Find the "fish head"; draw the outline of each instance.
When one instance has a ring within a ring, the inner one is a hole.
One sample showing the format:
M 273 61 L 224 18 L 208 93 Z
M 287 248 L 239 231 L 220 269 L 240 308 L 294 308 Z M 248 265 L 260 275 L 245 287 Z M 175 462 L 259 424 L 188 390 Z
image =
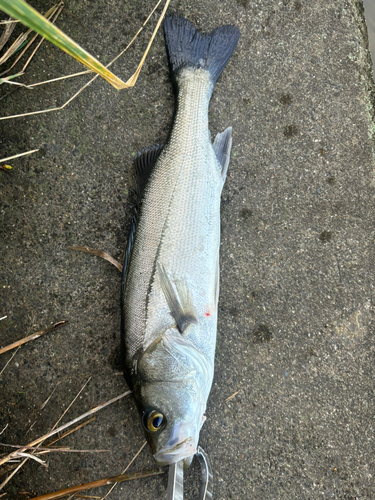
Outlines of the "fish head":
M 189 466 L 198 447 L 199 433 L 205 419 L 206 404 L 212 381 L 213 368 L 211 363 L 187 338 L 182 336 L 178 331 L 167 331 L 158 342 L 145 351 L 138 364 L 137 374 L 140 383 L 135 385 L 134 393 L 141 416 L 146 437 L 156 462 L 160 465 L 168 465 L 183 460 L 185 467 Z
M 143 391 L 143 401 L 145 405 L 142 417 L 142 423 L 146 437 L 156 462 L 160 465 L 170 465 L 183 459 L 185 466 L 189 465 L 198 447 L 199 434 L 205 409 L 197 396 L 197 388 L 194 384 L 184 383 L 177 384 L 164 382 L 159 384 L 148 384 Z

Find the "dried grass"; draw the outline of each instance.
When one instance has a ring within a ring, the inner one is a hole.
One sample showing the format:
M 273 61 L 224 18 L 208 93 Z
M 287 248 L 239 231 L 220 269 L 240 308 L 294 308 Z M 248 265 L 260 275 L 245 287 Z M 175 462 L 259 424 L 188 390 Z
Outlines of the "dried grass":
M 53 452 L 60 452 L 83 453 L 96 453 L 109 452 L 110 450 L 87 449 L 81 450 L 76 449 L 72 449 L 68 447 L 59 447 L 55 448 L 45 447 L 26 447 L 27 451 L 31 450 L 36 452 L 36 454 L 45 454 Z M 25 447 L 21 445 L 13 445 L 5 443 L 0 443 L 0 446 L 15 448 L 20 449 L 25 449 Z M 32 455 L 30 458 L 34 458 Z
M 0 51 L 8 41 L 13 31 L 16 26 L 16 22 L 14 22 L 10 17 L 8 21 L 6 21 L 0 22 L 0 24 L 6 24 L 2 34 L 0 38 Z
M 1 376 L 9 364 L 15 356 L 20 348 L 20 345 L 10 358 L 7 362 L 3 368 L 0 373 L 0 377 Z
M 160 26 L 170 2 L 170 0 L 166 0 L 164 7 L 149 42 L 147 47 L 135 72 L 127 81 L 124 88 L 129 88 L 134 86 L 138 78 L 153 41 Z M 99 75 L 97 74 L 83 86 L 70 98 L 61 106 L 32 112 L 0 117 L 0 120 L 5 120 L 22 117 L 46 113 L 61 110 L 63 109 L 73 101 L 81 92 L 95 81 Z M 162 0 L 159 0 L 150 13 L 146 20 L 129 43 L 105 68 L 108 68 L 120 57 L 127 51 L 144 28 L 149 21 L 152 15 L 160 4 Z M 87 73 L 86 71 L 81 73 L 77 73 L 63 78 L 72 77 Z M 30 86 L 40 85 L 48 82 L 41 82 Z
M 44 441 L 120 399 L 130 394 L 130 390 L 104 403 L 93 408 L 82 415 L 57 428 L 55 428 L 89 381 L 87 381 L 72 403 L 57 422 L 51 431 L 25 446 L 15 446 L 17 450 L 0 459 L 0 466 L 4 465 L 2 471 L 16 467 L 0 486 L 0 491 L 30 458 L 44 464 L 44 463 L 36 454 L 43 454 L 55 451 L 84 452 L 91 451 L 107 451 L 105 450 L 70 450 L 66 448 L 50 448 L 50 446 L 66 436 L 95 420 L 93 417 L 66 432 L 56 439 L 48 443 L 47 447 L 39 447 Z M 76 487 L 75 492 L 81 491 L 94 483 L 101 483 L 97 485 L 112 484 L 111 488 L 101 500 L 105 499 L 110 493 L 118 482 L 163 473 L 160 469 L 129 474 L 125 474 L 127 470 L 148 443 L 144 443 L 120 476 L 111 477 Z M 125 88 L 129 88 L 135 85 L 148 53 L 171 0 L 166 0 L 164 7 L 146 49 L 134 74 L 127 80 Z M 0 117 L 2 120 L 50 112 L 64 109 L 73 100 L 99 76 L 96 75 L 68 100 L 62 106 L 13 116 Z M 32 30 L 29 30 L 18 38 L 0 59 L 0 64 L 4 63 L 17 52 L 30 34 Z M 18 348 L 0 374 L 1 374 L 17 352 L 20 345 L 36 338 L 57 327 L 53 324 L 53 327 L 29 336 L 3 349 L 0 353 L 5 352 L 18 346 Z M 106 67 L 109 67 L 128 50 L 149 21 L 152 15 L 163 0 L 159 0 L 144 23 L 124 50 L 115 57 Z M 21 71 L 14 75 L 1 79 L 0 83 L 17 84 L 21 86 L 27 86 L 18 82 L 12 82 L 11 80 L 22 75 L 43 41 L 42 37 Z M 73 247 L 72 250 L 78 250 L 97 255 L 109 261 L 121 271 L 123 266 L 106 253 L 85 247 Z M 6 25 L 0 40 L 0 49 L 7 43 L 15 26 L 18 21 L 10 19 L 0 23 Z M 28 88 L 91 73 L 91 71 L 85 71 L 29 85 Z M 27 44 L 10 68 L 3 72 L 0 76 L 9 72 L 32 45 L 38 36 L 36 34 Z M 55 494 L 45 495 L 34 499 L 43 500 L 58 498 L 73 493 L 72 488 L 67 488 L 63 494 Z M 46 13 L 50 18 L 55 15 L 54 21 L 62 10 L 62 2 Z M 38 149 L 0 159 L 0 163 L 6 161 L 36 152 Z M 10 465 L 10 461 L 24 459 L 17 465 Z M 56 388 L 43 404 L 41 408 L 47 404 Z M 101 498 L 91 496 L 79 495 L 83 498 Z M 62 322 L 56 325 L 62 326 Z
M 59 427 L 52 430 L 48 433 L 15 451 L 10 453 L 1 459 L 0 460 L 0 466 L 5 464 L 20 457 L 25 457 L 24 459 L 19 465 L 12 473 L 0 486 L 0 490 L 4 487 L 11 478 L 26 462 L 29 458 L 33 458 L 33 455 L 29 454 L 25 456 L 25 452 L 29 449 L 34 447 L 42 443 L 54 435 L 55 435 L 89 416 L 93 415 L 107 406 L 130 394 L 132 391 L 126 391 L 118 396 L 95 407 L 71 421 Z
M 17 52 L 22 45 L 33 31 L 30 29 L 24 33 L 18 36 L 11 46 L 0 59 L 0 65 L 4 63 Z M 63 8 L 63 2 L 59 3 L 50 8 L 44 16 L 53 23 L 55 23 Z M 2 73 L 0 73 L 0 77 L 7 73 L 13 68 L 26 52 L 30 46 L 31 46 L 38 36 L 36 33 L 32 38 L 26 45 L 23 51 L 18 55 L 16 59 L 10 67 Z M 43 37 L 39 43 L 37 47 L 33 52 L 24 66 L 22 71 L 23 73 L 30 62 L 36 51 L 39 47 L 44 39 Z M 5 30 L 9 29 L 7 26 Z M 9 26 L 15 26 L 14 24 Z
M 67 436 L 75 432 L 79 429 L 96 420 L 96 417 L 93 417 L 80 424 L 74 428 L 66 432 L 57 438 L 47 444 L 47 446 L 52 446 L 50 445 L 54 444 Z
M 0 162 L 4 162 L 7 161 L 23 156 L 31 154 L 36 152 L 40 150 L 39 149 L 35 149 L 25 152 L 21 153 L 8 157 L 1 159 L 0 158 Z
M 155 468 L 155 469 L 138 472 L 130 473 L 118 476 L 108 477 L 103 479 L 90 482 L 68 488 L 51 493 L 35 497 L 30 500 L 54 500 L 65 496 L 74 494 L 77 492 L 83 491 L 111 484 L 117 484 L 117 483 L 146 477 L 161 474 L 165 471 L 159 468 Z
M 11 344 L 5 347 L 0 349 L 0 354 L 2 354 L 6 352 L 15 348 L 19 347 L 24 344 L 40 337 L 45 334 L 50 332 L 62 326 L 64 326 L 69 323 L 67 322 L 69 321 L 61 321 L 57 323 L 56 323 L 45 329 L 39 331 L 34 334 L 30 335 Z
M 86 253 L 100 257 L 114 265 L 121 273 L 123 269 L 123 267 L 118 261 L 113 258 L 107 253 L 103 251 L 87 247 L 74 246 L 72 247 L 68 247 L 69 250 L 79 251 L 85 253 Z
M 230 401 L 235 398 L 236 395 L 239 394 L 240 390 L 237 391 L 230 396 L 225 399 L 225 403 L 229 402 Z
M 122 475 L 126 473 L 129 468 L 142 451 L 146 445 L 147 443 L 148 442 L 144 442 L 138 451 L 134 456 L 125 469 L 122 471 Z M 101 499 L 101 500 L 105 500 L 107 497 L 113 490 L 116 487 L 117 483 L 115 484 L 113 484 L 109 490 Z

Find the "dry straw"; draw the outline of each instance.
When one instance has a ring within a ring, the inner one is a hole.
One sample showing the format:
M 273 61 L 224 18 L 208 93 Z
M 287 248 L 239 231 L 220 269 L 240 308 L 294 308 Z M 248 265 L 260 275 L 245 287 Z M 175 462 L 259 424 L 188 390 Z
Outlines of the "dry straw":
M 2 58 L 4 62 L 16 52 L 23 44 L 32 30 L 44 35 L 20 72 L 16 74 L 0 79 L 0 83 L 16 84 L 30 88 L 49 83 L 90 73 L 92 69 L 98 73 L 67 101 L 62 106 L 13 116 L 0 117 L 1 120 L 33 115 L 64 109 L 71 102 L 100 75 L 108 81 L 118 89 L 134 87 L 151 46 L 171 0 L 166 0 L 161 14 L 144 53 L 135 72 L 125 83 L 107 69 L 121 56 L 127 51 L 144 28 L 162 1 L 158 1 L 144 23 L 124 50 L 120 53 L 105 67 L 76 45 L 76 59 L 90 67 L 90 71 L 85 71 L 29 85 L 25 85 L 11 80 L 22 75 L 45 37 L 70 54 L 62 44 L 73 42 L 57 28 L 53 24 L 63 8 L 62 2 L 51 8 L 46 15 L 52 21 L 47 23 L 50 31 L 47 37 L 46 32 L 40 30 L 40 25 L 45 23 L 45 18 L 35 11 L 32 14 L 32 21 L 26 19 L 25 14 L 30 14 L 30 7 L 21 0 L 0 0 L 0 8 L 12 16 L 18 18 L 31 29 L 20 36 Z M 94 450 L 76 450 L 45 448 L 39 446 L 49 438 L 61 432 L 76 423 L 90 416 L 118 400 L 128 395 L 132 391 L 127 391 L 122 394 L 92 409 L 68 423 L 56 428 L 57 422 L 52 430 L 43 436 L 24 446 L 17 447 L 17 450 L 0 459 L 0 466 L 4 465 L 13 460 L 24 458 L 0 486 L 0 491 L 15 473 L 30 459 L 43 463 L 35 454 L 42 454 L 54 451 L 96 451 Z M 36 498 L 45 500 L 57 498 L 90 488 L 107 484 L 113 485 L 103 499 L 111 492 L 118 482 L 163 473 L 160 469 L 129 474 L 124 474 L 146 445 L 145 442 L 120 476 L 116 476 L 71 488 L 51 494 Z M 20 340 L 3 349 L 0 353 L 12 349 L 38 337 L 65 323 L 61 321 L 47 329 Z M 11 18 L 0 23 L 6 25 L 0 40 L 0 49 L 8 41 L 15 26 L 18 21 Z M 73 247 L 72 250 L 78 250 L 97 255 L 109 261 L 121 271 L 123 266 L 106 253 L 85 247 Z M 50 446 L 64 437 L 93 421 L 95 416 L 69 430 L 46 446 Z M 35 34 L 11 67 L 0 76 L 11 70 L 35 40 L 37 36 Z M 36 152 L 37 149 L 5 158 L 0 160 L 2 162 Z
M 4 162 L 7 161 L 23 156 L 31 154 L 36 152 L 40 150 L 39 149 L 36 149 L 21 153 L 8 157 L 0 159 L 0 162 Z
M 144 63 L 153 41 L 164 17 L 170 2 L 170 0 L 166 0 L 165 4 L 156 26 L 149 41 L 148 45 L 134 74 L 129 78 L 122 88 L 129 88 L 134 86 L 137 80 Z M 0 117 L 0 120 L 4 120 L 21 117 L 35 115 L 64 109 L 71 102 L 86 88 L 93 83 L 100 74 L 97 74 L 83 86 L 70 98 L 61 106 L 32 112 L 9 116 Z M 108 68 L 120 57 L 127 51 L 144 28 L 159 5 L 161 4 L 162 0 L 159 0 L 152 10 L 143 24 L 129 43 L 105 68 Z M 28 87 L 49 83 L 58 80 L 54 79 L 43 82 L 39 82 L 32 85 L 28 85 Z M 67 78 L 87 73 L 88 72 L 82 72 L 64 77 L 60 77 L 59 79 Z M 3 1 L 7 1 L 9 3 L 14 0 L 0 0 L 0 9 Z
M 5 347 L 0 349 L 0 354 L 2 354 L 6 352 L 22 345 L 35 339 L 39 338 L 39 337 L 56 329 L 69 323 L 67 322 L 69 321 L 61 321 L 57 323 L 56 323 L 45 329 L 39 331 L 35 333 L 17 341 Z
M 46 18 L 22 0 L 0 0 L 0 8 L 9 15 L 19 20 L 26 26 L 30 28 L 29 32 L 34 31 L 51 42 L 89 68 L 97 73 L 110 83 L 117 89 L 125 88 L 126 84 L 111 72 L 95 58 L 87 52 Z M 64 4 L 60 3 L 58 8 L 61 9 Z M 18 41 L 18 43 L 23 43 L 24 39 L 22 42 Z
M 159 468 L 154 468 L 156 469 L 147 470 L 139 472 L 135 472 L 117 476 L 109 477 L 103 479 L 81 484 L 82 485 L 75 486 L 61 490 L 52 493 L 39 496 L 30 500 L 54 500 L 65 496 L 72 495 L 78 492 L 103 486 L 112 484 L 116 484 L 120 482 L 132 480 L 146 477 L 161 474 L 165 471 Z
M 69 250 L 79 251 L 85 253 L 98 256 L 109 262 L 115 266 L 121 273 L 123 269 L 123 266 L 116 260 L 107 253 L 103 251 L 87 247 L 75 246 L 71 247 L 68 247 Z
M 10 475 L 0 485 L 0 491 L 26 462 L 30 458 L 36 458 L 31 454 L 36 452 L 27 453 L 28 449 L 36 447 L 49 438 L 55 435 L 87 417 L 91 416 L 109 405 L 125 397 L 131 393 L 131 391 L 127 391 L 110 400 L 95 407 L 71 421 L 57 428 L 52 429 L 51 431 L 41 437 L 22 447 L 0 459 L 0 466 L 23 457 L 24 459 Z M 81 425 L 76 428 L 75 430 L 83 426 Z

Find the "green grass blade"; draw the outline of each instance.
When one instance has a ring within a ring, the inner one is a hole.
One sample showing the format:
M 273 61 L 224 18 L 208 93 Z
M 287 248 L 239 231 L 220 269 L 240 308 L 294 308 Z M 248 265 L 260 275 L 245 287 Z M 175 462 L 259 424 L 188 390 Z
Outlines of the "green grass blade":
M 95 58 L 88 53 L 69 37 L 46 19 L 34 9 L 22 0 L 0 0 L 0 10 L 2 10 L 45 38 L 89 68 L 100 75 L 117 89 L 126 88 L 127 86 L 124 82 L 107 69 Z
M 7 77 L 5 78 L 0 78 L 0 86 L 3 83 L 8 82 L 13 79 L 17 77 L 21 76 L 25 73 L 21 72 Z M 22 85 L 24 84 L 20 84 L 18 85 Z

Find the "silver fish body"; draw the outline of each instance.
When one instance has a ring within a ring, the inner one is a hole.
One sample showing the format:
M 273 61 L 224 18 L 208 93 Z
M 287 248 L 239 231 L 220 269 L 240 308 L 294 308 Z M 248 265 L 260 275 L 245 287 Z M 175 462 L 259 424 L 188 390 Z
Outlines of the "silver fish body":
M 214 84 L 212 74 L 206 68 L 189 64 L 174 70 L 177 86 L 177 110 L 169 140 L 160 152 L 155 148 L 141 153 L 139 161 L 147 171 L 157 156 L 144 188 L 134 240 L 124 282 L 122 302 L 126 373 L 142 417 L 145 433 L 157 462 L 164 465 L 183 460 L 188 464 L 197 450 L 200 429 L 205 419 L 204 415 L 213 377 L 218 310 L 220 225 L 220 198 L 228 165 L 231 142 L 231 128 L 219 134 L 212 145 L 208 127 L 208 107 Z M 174 28 L 194 29 L 187 20 L 171 18 L 168 23 Z

